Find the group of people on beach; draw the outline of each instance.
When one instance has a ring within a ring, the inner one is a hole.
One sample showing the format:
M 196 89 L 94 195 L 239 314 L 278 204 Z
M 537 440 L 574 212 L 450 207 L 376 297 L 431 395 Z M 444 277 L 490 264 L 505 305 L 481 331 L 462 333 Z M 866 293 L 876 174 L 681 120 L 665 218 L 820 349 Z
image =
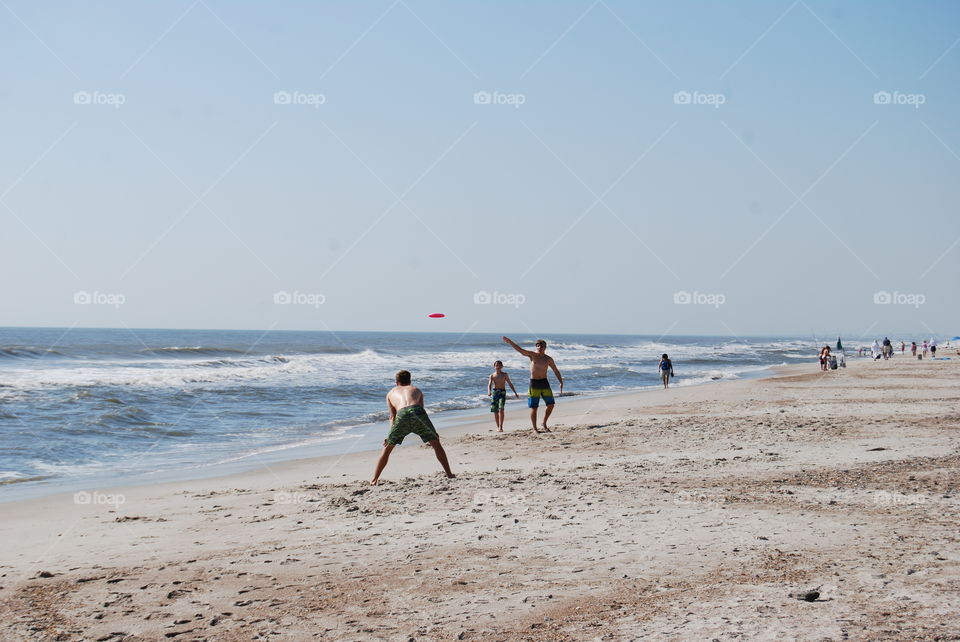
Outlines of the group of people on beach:
M 386 400 L 390 415 L 391 427 L 376 465 L 371 485 L 377 485 L 380 475 L 388 463 L 392 450 L 403 441 L 406 436 L 412 433 L 420 437 L 423 442 L 431 446 L 447 477 L 454 478 L 445 452 L 440 442 L 440 438 L 425 409 L 422 391 L 412 384 L 412 374 L 405 369 L 396 373 L 395 386 L 387 395 Z M 530 377 L 527 400 L 533 432 L 549 432 L 548 421 L 554 409 L 555 401 L 547 373 L 552 370 L 559 384 L 559 393 L 563 395 L 564 385 L 563 378 L 553 358 L 546 354 L 546 341 L 540 339 L 535 342 L 535 350 L 526 350 L 504 335 L 502 341 L 530 360 Z M 520 398 L 508 373 L 504 371 L 502 361 L 497 360 L 487 382 L 487 395 L 491 397 L 491 408 L 498 432 L 503 432 L 507 385 L 511 389 L 516 399 Z M 668 387 L 670 378 L 674 376 L 672 361 L 665 352 L 660 359 L 658 368 L 664 387 Z M 546 406 L 541 425 L 537 425 L 539 407 L 541 399 Z
M 402 369 L 396 375 L 396 386 L 387 394 L 386 401 L 390 413 L 391 427 L 376 466 L 371 484 L 376 485 L 393 449 L 409 434 L 414 433 L 425 443 L 431 446 L 447 477 L 454 478 L 438 434 L 425 410 L 422 391 L 411 383 L 411 373 Z M 530 381 L 528 391 L 528 404 L 533 432 L 550 432 L 548 420 L 553 411 L 555 402 L 548 378 L 548 371 L 552 369 L 558 382 L 561 396 L 564 385 L 562 376 L 553 358 L 546 354 L 546 341 L 537 339 L 534 351 L 524 349 L 505 335 L 502 340 L 530 360 Z M 488 393 L 491 397 L 491 407 L 498 430 L 502 432 L 505 411 L 506 387 L 510 386 L 516 398 L 520 398 L 507 372 L 503 372 L 502 360 L 494 363 L 495 370 L 488 379 Z M 538 411 L 541 399 L 546 406 L 541 426 L 537 426 Z
M 858 356 L 863 356 L 864 351 L 869 350 L 871 356 L 874 360 L 878 360 L 882 358 L 886 360 L 890 359 L 895 353 L 895 346 L 887 336 L 881 341 L 875 339 L 869 348 L 861 347 L 858 352 Z M 918 345 L 917 341 L 912 341 L 910 345 L 911 355 L 917 358 L 919 350 L 922 358 L 927 358 L 929 353 L 931 359 L 936 357 L 937 345 L 937 341 L 932 338 L 929 340 L 924 340 Z M 904 341 L 900 341 L 900 351 L 903 355 L 906 349 L 906 345 Z

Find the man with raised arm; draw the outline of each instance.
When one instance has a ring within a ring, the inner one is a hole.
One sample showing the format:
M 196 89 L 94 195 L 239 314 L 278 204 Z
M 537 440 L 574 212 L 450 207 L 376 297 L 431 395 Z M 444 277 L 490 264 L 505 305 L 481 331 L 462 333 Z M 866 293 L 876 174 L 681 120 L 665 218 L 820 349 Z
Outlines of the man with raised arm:
M 545 354 L 546 342 L 541 339 L 535 343 L 536 351 L 525 350 L 506 336 L 502 340 L 517 351 L 530 359 L 530 368 L 531 376 L 528 394 L 528 404 L 533 430 L 537 433 L 541 432 L 537 426 L 537 417 L 539 402 L 542 397 L 546 405 L 542 426 L 544 432 L 550 432 L 547 422 L 552 412 L 555 403 L 548 379 L 548 368 L 552 369 L 560 385 L 560 394 L 563 394 L 563 380 L 553 358 Z
M 387 464 L 393 448 L 401 443 L 408 434 L 414 433 L 433 448 L 437 458 L 448 478 L 454 478 L 445 453 L 437 433 L 423 406 L 423 394 L 419 389 L 411 384 L 411 372 L 402 370 L 396 373 L 395 381 L 396 385 L 388 394 L 386 398 L 391 417 L 391 428 L 384 442 L 384 447 L 376 466 L 371 485 L 377 485 L 381 474 Z

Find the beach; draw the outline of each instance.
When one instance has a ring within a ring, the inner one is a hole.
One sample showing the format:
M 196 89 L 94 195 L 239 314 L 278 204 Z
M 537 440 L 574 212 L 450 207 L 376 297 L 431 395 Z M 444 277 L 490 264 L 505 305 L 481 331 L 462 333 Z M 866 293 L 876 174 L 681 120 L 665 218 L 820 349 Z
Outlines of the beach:
M 367 451 L 290 461 L 227 477 L 56 495 L 0 505 L 0 640 L 78 640 L 373 640 L 886 639 L 937 640 L 960 638 L 960 556 L 957 527 L 959 361 L 918 361 L 899 355 L 890 361 L 850 360 L 848 368 L 822 373 L 815 362 L 779 368 L 772 377 L 580 399 L 559 398 L 551 434 L 533 435 L 524 408 L 508 408 L 505 434 L 495 434 L 490 417 L 441 432 L 456 478 L 444 479 L 431 450 L 412 436 L 395 451 L 378 487 L 368 485 L 377 454 Z
M 501 335 L 488 333 L 159 330 L 136 330 L 136 340 L 125 329 L 0 328 L 0 423 L 7 447 L 0 450 L 0 502 L 97 487 L 138 485 L 227 475 L 282 461 L 376 449 L 382 440 L 379 424 L 390 418 L 383 401 L 399 368 L 409 369 L 426 393 L 426 407 L 442 429 L 490 408 L 485 386 L 494 360 L 502 360 L 523 393 L 528 360 L 503 344 Z M 683 363 L 673 384 L 680 386 L 758 376 L 772 366 L 808 359 L 812 348 L 809 338 L 551 334 L 547 338 L 570 390 L 578 396 L 593 396 L 658 387 L 656 355 L 667 352 Z M 510 398 L 506 402 L 511 412 L 526 402 Z

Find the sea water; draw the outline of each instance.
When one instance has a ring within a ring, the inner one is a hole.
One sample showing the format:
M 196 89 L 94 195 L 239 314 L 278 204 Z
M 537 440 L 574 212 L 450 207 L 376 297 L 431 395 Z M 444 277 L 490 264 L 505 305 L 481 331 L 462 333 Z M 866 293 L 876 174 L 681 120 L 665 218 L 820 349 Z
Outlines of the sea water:
M 407 369 L 425 394 L 426 407 L 439 427 L 487 408 L 486 383 L 494 360 L 501 359 L 523 398 L 528 384 L 528 361 L 492 334 L 89 329 L 0 328 L 0 500 L 101 484 L 198 477 L 288 459 L 376 448 L 387 431 L 385 398 L 397 370 Z M 739 338 L 555 334 L 543 336 L 565 379 L 565 392 L 586 396 L 659 387 L 657 364 L 662 352 L 671 354 L 677 386 L 755 376 L 774 365 L 815 358 L 816 346 L 806 338 Z M 510 396 L 506 412 L 526 428 L 525 407 Z M 517 334 L 510 337 L 531 349 L 536 337 Z

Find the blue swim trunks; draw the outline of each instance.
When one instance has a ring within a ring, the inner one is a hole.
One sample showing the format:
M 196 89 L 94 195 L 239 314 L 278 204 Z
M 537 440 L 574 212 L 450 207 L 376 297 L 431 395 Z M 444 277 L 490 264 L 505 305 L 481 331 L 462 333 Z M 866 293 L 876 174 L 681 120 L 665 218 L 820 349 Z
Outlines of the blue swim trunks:
M 536 408 L 539 406 L 540 398 L 543 398 L 545 404 L 549 406 L 555 404 L 552 391 L 547 379 L 531 379 L 528 392 L 528 408 Z

